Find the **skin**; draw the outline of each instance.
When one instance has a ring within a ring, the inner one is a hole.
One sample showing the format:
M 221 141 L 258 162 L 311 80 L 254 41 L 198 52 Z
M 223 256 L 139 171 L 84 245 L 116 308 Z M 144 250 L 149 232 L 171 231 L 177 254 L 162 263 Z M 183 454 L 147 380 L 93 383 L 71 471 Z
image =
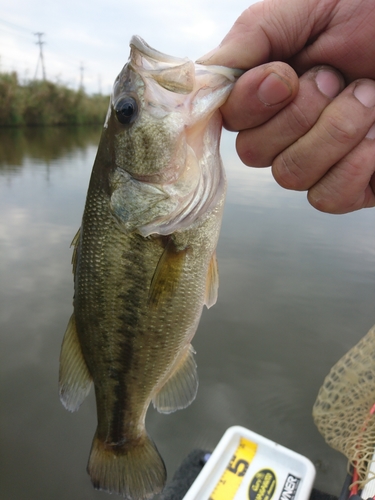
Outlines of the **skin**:
M 273 176 L 283 188 L 301 191 L 307 190 L 309 202 L 317 209 L 331 213 L 344 213 L 375 206 L 375 46 L 373 42 L 375 21 L 375 3 L 371 0 L 265 0 L 249 7 L 238 19 L 218 48 L 201 58 L 200 62 L 236 67 L 248 70 L 238 81 L 225 105 L 221 108 L 226 128 L 239 132 L 237 139 L 237 151 L 244 164 L 259 167 L 271 165 Z

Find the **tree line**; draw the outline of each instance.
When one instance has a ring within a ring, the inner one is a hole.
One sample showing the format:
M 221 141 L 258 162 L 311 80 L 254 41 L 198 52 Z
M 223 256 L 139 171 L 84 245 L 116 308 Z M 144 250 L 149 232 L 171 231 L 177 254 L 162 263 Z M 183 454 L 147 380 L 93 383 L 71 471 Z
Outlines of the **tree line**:
M 21 85 L 16 71 L 11 73 L 0 73 L 0 127 L 29 126 L 65 125 L 103 124 L 108 107 L 109 97 L 100 94 L 88 95 L 82 90 L 75 91 L 63 85 L 45 80 L 33 80 Z

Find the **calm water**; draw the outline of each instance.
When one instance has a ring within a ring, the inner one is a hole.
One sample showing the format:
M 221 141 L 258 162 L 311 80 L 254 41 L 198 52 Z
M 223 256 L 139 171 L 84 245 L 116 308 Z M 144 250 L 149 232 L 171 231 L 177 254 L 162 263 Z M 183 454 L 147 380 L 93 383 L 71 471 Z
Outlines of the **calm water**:
M 196 401 L 187 409 L 168 416 L 149 410 L 148 428 L 166 462 L 170 479 L 176 467 L 193 448 L 213 448 L 228 427 L 236 424 L 243 425 L 310 458 L 318 468 L 316 487 L 338 495 L 345 473 L 346 461 L 341 455 L 327 447 L 312 423 L 311 409 L 320 385 L 332 365 L 365 334 L 375 321 L 375 252 L 374 209 L 343 216 L 322 215 L 307 204 L 304 193 L 285 192 L 275 184 L 268 170 L 248 169 L 237 159 L 233 144 L 234 136 L 226 133 L 223 138 L 223 157 L 227 170 L 229 189 L 218 254 L 221 283 L 218 303 L 209 311 L 205 310 L 194 343 L 200 378 L 200 388 Z M 73 290 L 70 243 L 80 223 L 87 187 L 100 133 L 99 129 L 61 129 L 21 131 L 0 131 L 0 206 L 1 286 L 0 290 L 1 356 L 1 463 L 0 496 L 1 500 L 59 500 L 113 498 L 93 490 L 85 470 L 96 422 L 93 393 L 75 415 L 65 411 L 58 400 L 57 383 L 59 348 L 72 307 Z

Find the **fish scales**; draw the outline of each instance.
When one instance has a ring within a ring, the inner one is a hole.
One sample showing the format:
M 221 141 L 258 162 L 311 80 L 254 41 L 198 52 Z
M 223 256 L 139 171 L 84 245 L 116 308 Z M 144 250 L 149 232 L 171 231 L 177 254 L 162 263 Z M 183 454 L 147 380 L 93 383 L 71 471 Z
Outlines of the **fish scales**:
M 60 358 L 60 397 L 65 407 L 71 411 L 77 410 L 94 383 L 98 424 L 89 459 L 88 472 L 95 487 L 135 500 L 150 498 L 163 489 L 166 478 L 165 464 L 145 429 L 145 416 L 151 400 L 159 412 L 166 413 L 187 407 L 195 398 L 198 382 L 191 341 L 196 331 L 204 303 L 209 307 L 216 301 L 218 282 L 215 251 L 218 239 L 225 196 L 225 179 L 219 155 L 221 117 L 217 109 L 225 100 L 238 74 L 235 70 L 195 65 L 189 60 L 164 55 L 152 49 L 140 37 L 132 37 L 130 58 L 116 81 L 90 181 L 81 227 L 74 240 L 73 264 L 75 289 L 74 310 L 64 337 Z

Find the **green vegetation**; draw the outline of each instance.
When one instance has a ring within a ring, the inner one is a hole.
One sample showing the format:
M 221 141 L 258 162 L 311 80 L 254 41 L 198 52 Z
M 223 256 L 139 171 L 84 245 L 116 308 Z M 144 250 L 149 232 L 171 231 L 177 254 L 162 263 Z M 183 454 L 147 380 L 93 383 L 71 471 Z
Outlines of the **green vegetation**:
M 75 91 L 62 85 L 46 81 L 31 81 L 25 84 L 20 84 L 17 73 L 0 73 L 0 126 L 25 126 L 103 124 L 108 106 L 108 96 L 98 95 L 89 96 L 83 90 Z

